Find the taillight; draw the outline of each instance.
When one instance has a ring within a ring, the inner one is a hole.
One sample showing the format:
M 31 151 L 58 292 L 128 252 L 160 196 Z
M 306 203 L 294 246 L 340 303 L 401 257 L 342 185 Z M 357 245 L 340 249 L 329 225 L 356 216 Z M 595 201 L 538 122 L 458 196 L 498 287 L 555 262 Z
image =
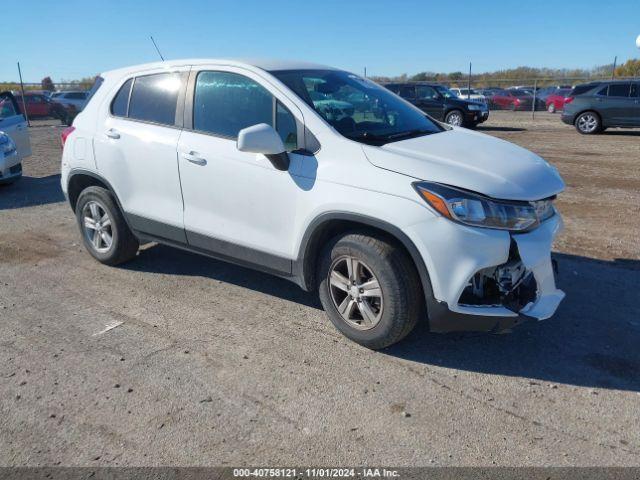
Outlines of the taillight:
M 571 97 L 567 97 L 564 99 L 564 103 L 566 104 L 571 103 L 574 99 L 574 97 L 570 96 Z
M 69 126 L 62 131 L 61 136 L 61 147 L 65 147 L 64 146 L 69 135 L 74 131 L 75 131 L 75 127 L 71 126 Z

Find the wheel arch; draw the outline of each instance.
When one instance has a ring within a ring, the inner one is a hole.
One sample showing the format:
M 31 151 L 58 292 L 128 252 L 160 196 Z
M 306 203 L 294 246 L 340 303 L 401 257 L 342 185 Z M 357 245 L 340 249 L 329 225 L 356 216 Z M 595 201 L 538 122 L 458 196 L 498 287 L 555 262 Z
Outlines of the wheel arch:
M 434 297 L 429 274 L 425 263 L 417 248 L 409 237 L 397 227 L 385 221 L 364 215 L 345 212 L 328 212 L 317 217 L 308 225 L 300 245 L 297 259 L 294 264 L 294 274 L 298 277 L 300 286 L 307 291 L 312 291 L 317 288 L 316 275 L 318 260 L 321 252 L 328 241 L 340 234 L 354 230 L 363 230 L 371 232 L 392 241 L 402 248 L 409 256 L 419 276 L 427 310 L 437 303 Z
M 77 201 L 82 191 L 88 187 L 93 186 L 101 187 L 109 191 L 113 197 L 129 228 L 133 230 L 125 211 L 113 187 L 104 177 L 97 173 L 89 170 L 81 169 L 72 169 L 68 175 L 67 184 L 67 195 L 69 203 L 73 211 L 75 212 Z
M 603 117 L 600 112 L 599 113 L 596 109 L 590 108 L 583 108 L 574 114 L 573 121 L 574 126 L 579 116 L 585 113 L 590 112 L 594 114 L 599 118 L 601 125 L 603 124 Z

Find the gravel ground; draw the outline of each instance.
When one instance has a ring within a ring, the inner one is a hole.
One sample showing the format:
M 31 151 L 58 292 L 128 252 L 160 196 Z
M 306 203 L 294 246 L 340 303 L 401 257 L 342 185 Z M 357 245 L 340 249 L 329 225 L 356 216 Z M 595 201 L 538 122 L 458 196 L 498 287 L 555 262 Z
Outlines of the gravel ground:
M 162 246 L 146 247 L 135 261 L 119 268 L 102 267 L 83 250 L 71 211 L 59 190 L 60 127 L 41 121 L 30 130 L 34 155 L 24 163 L 25 178 L 13 186 L 0 188 L 0 465 L 285 465 L 560 465 L 640 465 L 640 316 L 638 288 L 640 281 L 640 132 L 618 131 L 586 138 L 560 122 L 558 115 L 497 112 L 482 130 L 536 151 L 557 166 L 568 184 L 558 203 L 568 227 L 556 246 L 560 268 L 559 283 L 568 296 L 553 320 L 525 325 L 506 335 L 465 334 L 433 335 L 419 328 L 405 342 L 381 352 L 371 352 L 345 339 L 334 330 L 315 298 L 283 280 Z

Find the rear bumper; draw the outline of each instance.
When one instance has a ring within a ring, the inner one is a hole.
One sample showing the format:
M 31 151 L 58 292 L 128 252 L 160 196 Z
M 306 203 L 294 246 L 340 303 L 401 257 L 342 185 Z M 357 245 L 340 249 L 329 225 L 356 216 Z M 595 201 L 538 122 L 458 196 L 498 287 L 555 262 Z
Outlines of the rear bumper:
M 574 123 L 574 115 L 563 112 L 561 116 L 561 121 L 566 124 L 571 125 L 575 124 Z

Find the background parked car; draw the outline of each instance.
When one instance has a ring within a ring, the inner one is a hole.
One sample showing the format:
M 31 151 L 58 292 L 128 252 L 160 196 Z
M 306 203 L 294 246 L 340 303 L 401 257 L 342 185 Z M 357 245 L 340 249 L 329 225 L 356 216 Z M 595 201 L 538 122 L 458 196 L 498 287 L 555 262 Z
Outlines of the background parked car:
M 432 117 L 453 125 L 474 128 L 479 124 L 487 120 L 489 116 L 489 108 L 484 104 L 459 98 L 456 94 L 443 85 L 424 83 L 391 83 L 384 86 L 419 108 Z
M 554 113 L 558 111 L 562 111 L 564 107 L 565 100 L 571 93 L 572 89 L 557 89 L 552 93 L 546 96 L 545 102 L 548 113 Z
M 19 178 L 22 174 L 22 167 L 21 163 L 24 158 L 31 155 L 31 149 L 28 129 L 26 119 L 20 112 L 15 97 L 9 92 L 0 92 L 0 183 L 10 183 Z
M 564 108 L 561 119 L 565 123 L 574 125 L 581 134 L 594 134 L 599 133 L 610 127 L 640 127 L 640 80 L 630 81 L 617 81 L 597 82 L 576 86 L 571 93 L 565 100 Z
M 64 106 L 52 101 L 47 97 L 40 93 L 25 92 L 24 99 L 24 105 L 26 105 L 26 113 L 29 118 L 55 118 L 65 122 L 68 116 L 68 113 Z M 20 114 L 23 113 L 23 99 L 21 94 L 15 95 L 15 96 Z
M 84 91 L 62 91 L 60 92 L 54 92 L 51 97 L 55 101 L 65 106 L 69 106 L 72 105 L 75 109 L 78 112 L 82 111 L 88 95 L 88 92 Z
M 479 102 L 483 103 L 487 103 L 487 100 L 485 96 L 479 92 L 473 89 L 455 87 L 449 89 L 456 94 L 460 98 L 466 100 L 470 100 Z
M 559 90 L 570 90 L 573 88 L 572 85 L 555 85 L 551 86 L 547 86 L 538 89 L 535 96 L 546 102 L 548 96 L 555 93 Z
M 489 103 L 490 107 L 500 109 L 521 110 L 532 110 L 534 98 L 532 94 L 523 89 L 517 89 L 502 90 L 497 92 L 489 98 Z M 545 108 L 545 103 L 536 97 L 536 104 L 535 109 L 538 110 Z

